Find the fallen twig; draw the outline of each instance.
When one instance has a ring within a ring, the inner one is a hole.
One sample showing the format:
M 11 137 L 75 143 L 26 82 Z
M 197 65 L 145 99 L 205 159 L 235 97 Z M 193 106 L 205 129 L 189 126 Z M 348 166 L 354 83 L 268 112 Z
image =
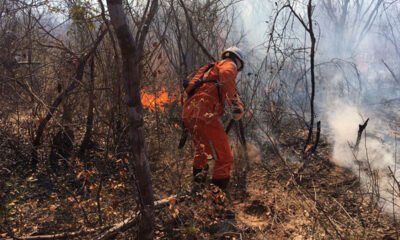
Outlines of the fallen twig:
M 96 237 L 92 239 L 96 240 L 103 240 L 114 239 L 114 238 L 118 233 L 123 232 L 134 226 L 140 214 L 140 212 L 139 212 L 134 215 L 116 224 L 112 227 L 106 231 Z M 154 207 L 157 208 L 161 208 L 167 206 L 172 205 L 179 201 L 180 202 L 189 197 L 185 194 L 182 195 L 173 195 L 171 196 L 154 202 Z
M 61 239 L 69 239 L 94 233 L 98 232 L 102 232 L 92 239 L 97 240 L 104 240 L 113 239 L 118 233 L 123 232 L 134 226 L 139 217 L 140 211 L 132 216 L 126 219 L 111 226 L 102 227 L 90 229 L 85 229 L 73 232 L 67 232 L 43 235 L 25 236 L 18 237 L 14 236 L 10 238 L 6 238 L 5 240 L 17 239 L 18 240 L 38 240 Z M 182 195 L 174 195 L 154 202 L 155 208 L 162 208 L 169 205 L 174 204 L 179 201 L 180 202 L 184 200 L 190 196 L 184 194 Z
M 130 228 L 136 223 L 138 214 L 135 214 L 135 215 L 128 218 L 116 224 L 111 228 L 97 236 L 98 237 L 92 238 L 95 240 L 102 240 L 113 239 L 119 232 L 123 232 Z
M 99 228 L 87 229 L 83 229 L 78 231 L 72 232 L 67 232 L 51 234 L 42 235 L 24 236 L 19 237 L 15 236 L 11 238 L 6 239 L 6 240 L 10 239 L 25 240 L 37 240 L 56 239 L 69 239 L 77 237 L 86 235 L 107 229 L 107 227 L 101 227 Z

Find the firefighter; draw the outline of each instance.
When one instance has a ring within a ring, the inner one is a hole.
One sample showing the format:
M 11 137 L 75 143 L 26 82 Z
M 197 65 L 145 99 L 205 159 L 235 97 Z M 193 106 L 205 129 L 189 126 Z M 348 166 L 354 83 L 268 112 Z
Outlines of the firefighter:
M 242 70 L 244 66 L 243 55 L 242 51 L 236 47 L 231 47 L 223 51 L 221 60 L 211 64 L 201 67 L 193 78 L 184 86 L 189 98 L 185 101 L 182 116 L 184 125 L 192 136 L 192 140 L 195 148 L 195 153 L 193 163 L 193 172 L 194 186 L 197 184 L 202 184 L 206 181 L 208 169 L 208 161 L 214 158 L 215 162 L 211 182 L 225 191 L 229 182 L 233 161 L 233 154 L 228 141 L 228 137 L 221 122 L 221 118 L 224 113 L 225 102 L 231 110 L 233 119 L 237 121 L 241 119 L 244 113 L 244 106 L 237 92 L 235 81 L 238 72 Z

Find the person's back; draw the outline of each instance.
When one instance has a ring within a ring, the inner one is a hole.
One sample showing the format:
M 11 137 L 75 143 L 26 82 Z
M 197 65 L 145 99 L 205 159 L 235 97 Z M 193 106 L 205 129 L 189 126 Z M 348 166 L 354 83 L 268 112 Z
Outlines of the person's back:
M 236 105 L 242 105 L 239 97 L 238 99 L 235 83 L 235 79 L 237 75 L 236 65 L 233 61 L 227 59 L 216 62 L 204 75 L 204 84 L 195 91 L 197 92 L 185 102 L 183 116 L 184 119 L 191 118 L 195 118 L 200 120 L 207 121 L 218 119 L 224 114 L 224 103 L 227 102 L 231 105 L 232 101 L 235 101 Z M 201 71 L 193 78 L 197 79 L 202 72 Z

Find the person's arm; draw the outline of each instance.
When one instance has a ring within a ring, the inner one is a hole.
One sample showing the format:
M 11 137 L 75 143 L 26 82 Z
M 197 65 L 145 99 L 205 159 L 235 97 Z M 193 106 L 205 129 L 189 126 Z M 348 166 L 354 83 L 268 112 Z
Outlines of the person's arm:
M 236 88 L 235 80 L 237 75 L 237 68 L 234 62 L 229 60 L 226 60 L 221 63 L 219 67 L 219 79 L 221 86 L 223 95 L 225 93 L 225 98 L 229 106 L 231 106 L 234 120 L 240 120 L 244 113 L 244 105 L 241 100 Z

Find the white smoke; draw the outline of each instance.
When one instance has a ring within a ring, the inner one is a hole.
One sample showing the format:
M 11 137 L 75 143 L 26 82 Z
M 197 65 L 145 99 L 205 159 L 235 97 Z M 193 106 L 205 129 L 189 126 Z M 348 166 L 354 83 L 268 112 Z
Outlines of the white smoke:
M 397 151 L 395 139 L 391 132 L 398 131 L 400 115 L 400 88 L 382 61 L 388 62 L 400 79 L 400 72 L 397 67 L 399 58 L 390 43 L 382 33 L 382 27 L 388 27 L 380 9 L 374 19 L 375 23 L 370 27 L 369 31 L 363 32 L 363 24 L 367 23 L 367 19 L 356 19 L 357 15 L 356 10 L 350 5 L 347 24 L 343 25 L 341 29 L 337 27 L 316 0 L 317 7 L 314 12 L 315 29 L 318 41 L 316 64 L 331 62 L 327 64 L 321 64 L 317 69 L 317 95 L 315 101 L 318 119 L 322 122 L 323 128 L 328 130 L 334 144 L 332 161 L 339 165 L 353 170 L 355 174 L 359 175 L 365 190 L 369 193 L 374 185 L 373 181 L 377 182 L 382 203 L 392 198 L 393 181 L 389 168 L 395 171 L 396 178 L 400 179 L 396 158 Z M 250 48 L 264 49 L 259 46 L 268 39 L 267 34 L 270 17 L 275 13 L 271 10 L 273 5 L 269 0 L 262 4 L 257 1 L 243 0 L 242 5 L 242 22 Z M 357 136 L 358 128 L 368 117 L 370 120 L 359 145 L 359 150 L 355 151 L 354 146 Z M 366 7 L 361 11 L 370 11 L 367 7 L 370 1 L 366 1 Z M 299 29 L 293 31 L 295 34 L 302 31 L 299 23 Z M 299 35 L 297 39 L 304 39 L 304 35 Z M 395 204 L 400 204 L 396 199 Z M 290 68 L 284 70 L 290 72 Z M 322 134 L 328 134 L 325 130 Z M 289 78 L 284 80 L 290 82 Z M 369 16 L 368 12 L 364 16 Z M 371 0 L 370 4 L 374 4 Z
M 343 42 L 345 52 L 340 52 L 341 56 L 346 55 L 350 57 L 345 60 L 355 65 L 350 66 L 343 63 L 340 68 L 329 68 L 321 67 L 323 73 L 327 79 L 323 84 L 325 91 L 320 93 L 317 98 L 322 122 L 326 122 L 331 133 L 334 145 L 332 160 L 340 166 L 352 169 L 359 176 L 365 191 L 379 197 L 386 210 L 393 211 L 393 200 L 398 206 L 400 199 L 393 199 L 393 179 L 389 169 L 393 170 L 396 178 L 400 177 L 396 160 L 396 138 L 390 133 L 396 130 L 400 117 L 399 107 L 393 104 L 386 104 L 387 99 L 396 99 L 400 97 L 398 85 L 394 84 L 393 77 L 383 64 L 382 60 L 392 59 L 393 55 L 384 55 L 388 52 L 383 48 L 385 40 L 378 32 L 378 26 L 382 25 L 381 19 L 377 18 L 372 30 L 366 34 L 358 45 L 353 45 L 347 41 Z M 332 51 L 325 50 L 334 44 L 334 39 L 321 37 L 318 57 L 326 59 L 340 57 L 324 53 Z M 360 143 L 358 152 L 354 148 L 359 124 L 363 124 L 368 117 L 370 120 Z M 320 19 L 322 26 L 325 19 Z M 349 71 L 356 68 L 357 70 Z
M 366 110 L 359 109 L 348 102 L 344 102 L 338 100 L 331 105 L 332 112 L 327 113 L 327 120 L 334 140 L 333 159 L 334 162 L 341 166 L 351 168 L 357 171 L 359 170 L 355 160 L 367 162 L 368 160 L 372 169 L 383 170 L 388 170 L 388 167 L 394 167 L 395 162 L 394 161 L 395 154 L 391 142 L 386 142 L 377 135 L 373 135 L 382 130 L 382 126 L 377 123 L 376 119 L 371 118 L 365 130 L 367 137 L 362 138 L 357 153 L 354 148 L 359 128 L 359 124 L 363 124 L 366 120 L 365 116 L 369 115 Z
M 378 118 L 371 118 L 365 130 L 365 134 L 361 139 L 358 151 L 354 148 L 358 131 L 358 124 L 362 124 L 366 120 L 364 116 L 376 116 L 367 110 L 358 108 L 352 105 L 348 102 L 340 101 L 335 101 L 331 106 L 332 111 L 327 114 L 327 118 L 330 130 L 331 130 L 334 144 L 332 161 L 340 166 L 352 169 L 359 176 L 365 190 L 375 197 L 379 197 L 380 202 L 382 203 L 387 211 L 393 211 L 393 205 L 399 214 L 400 199 L 396 197 L 393 199 L 394 195 L 393 190 L 397 188 L 390 171 L 395 172 L 396 178 L 400 177 L 395 157 L 396 152 L 394 144 L 394 139 L 387 138 L 386 142 L 378 133 L 382 133 L 382 137 L 389 135 L 389 129 L 381 125 Z

